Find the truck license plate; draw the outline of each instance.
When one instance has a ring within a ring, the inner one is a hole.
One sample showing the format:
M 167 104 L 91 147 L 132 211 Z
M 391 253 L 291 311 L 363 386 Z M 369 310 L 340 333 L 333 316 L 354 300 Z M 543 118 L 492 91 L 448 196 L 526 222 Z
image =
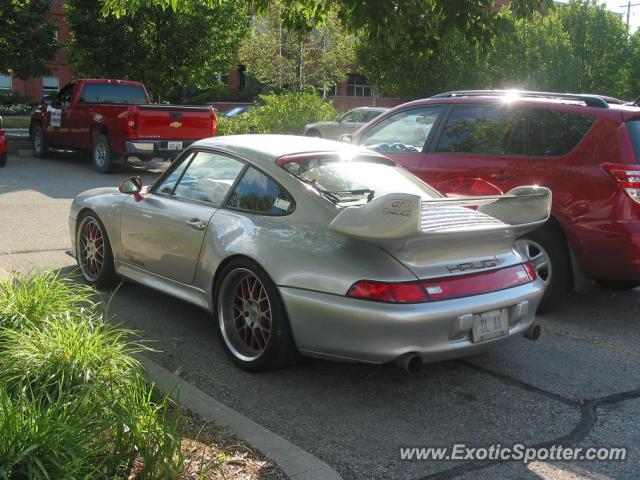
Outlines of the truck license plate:
M 502 309 L 482 313 L 474 315 L 472 329 L 472 342 L 477 343 L 487 341 L 496 338 L 507 335 L 509 331 L 509 322 L 507 309 Z
M 182 150 L 183 146 L 183 142 L 175 141 L 170 141 L 169 143 L 168 141 L 167 149 L 170 150 Z

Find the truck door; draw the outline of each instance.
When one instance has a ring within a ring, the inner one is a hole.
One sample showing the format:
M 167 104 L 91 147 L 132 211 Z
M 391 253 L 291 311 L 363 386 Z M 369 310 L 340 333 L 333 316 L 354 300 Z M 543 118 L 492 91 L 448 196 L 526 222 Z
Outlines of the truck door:
M 56 99 L 53 104 L 47 107 L 47 112 L 45 118 L 45 129 L 48 140 L 55 146 L 62 147 L 74 147 L 73 137 L 74 133 L 71 127 L 71 119 L 72 101 L 74 90 L 74 84 L 69 84 L 62 89 L 58 94 Z

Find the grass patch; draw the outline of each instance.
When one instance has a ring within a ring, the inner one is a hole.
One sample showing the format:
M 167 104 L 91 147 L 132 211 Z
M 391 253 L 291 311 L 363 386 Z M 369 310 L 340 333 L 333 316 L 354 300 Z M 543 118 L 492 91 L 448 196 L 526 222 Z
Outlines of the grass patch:
M 29 116 L 3 116 L 3 128 L 30 128 L 30 121 L 31 121 Z

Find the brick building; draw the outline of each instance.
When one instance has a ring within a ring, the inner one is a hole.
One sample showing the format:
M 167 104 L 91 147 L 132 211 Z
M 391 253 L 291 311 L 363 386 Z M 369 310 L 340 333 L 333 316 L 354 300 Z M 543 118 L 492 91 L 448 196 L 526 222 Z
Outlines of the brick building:
M 39 100 L 44 95 L 57 92 L 59 88 L 69 82 L 72 78 L 72 70 L 66 61 L 63 50 L 61 48 L 53 61 L 47 63 L 47 66 L 52 70 L 48 76 L 24 80 L 6 75 L 0 75 L 0 90 L 13 90 L 22 95 L 29 96 Z M 57 39 L 59 43 L 65 42 L 69 37 L 69 28 L 64 18 L 63 5 L 63 0 L 53 0 L 51 3 L 51 10 L 48 16 L 51 22 L 58 26 Z

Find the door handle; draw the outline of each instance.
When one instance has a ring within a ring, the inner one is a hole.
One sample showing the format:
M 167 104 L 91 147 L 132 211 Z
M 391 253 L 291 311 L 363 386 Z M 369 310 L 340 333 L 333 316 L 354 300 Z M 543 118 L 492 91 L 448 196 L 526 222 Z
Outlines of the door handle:
M 206 223 L 196 218 L 197 219 L 193 219 L 186 222 L 192 229 L 201 231 L 205 229 L 206 227 Z

